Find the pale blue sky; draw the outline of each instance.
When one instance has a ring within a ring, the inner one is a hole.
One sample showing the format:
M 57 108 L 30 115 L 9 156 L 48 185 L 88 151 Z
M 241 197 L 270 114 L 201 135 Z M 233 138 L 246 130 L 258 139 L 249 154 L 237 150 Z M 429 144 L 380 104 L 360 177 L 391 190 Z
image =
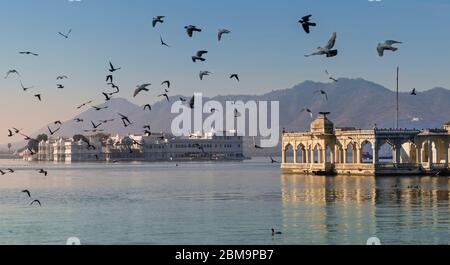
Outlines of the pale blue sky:
M 190 95 L 194 92 L 202 92 L 209 96 L 220 94 L 261 94 L 275 89 L 288 88 L 305 80 L 328 81 L 323 70 L 327 69 L 336 77 L 361 77 L 393 88 L 395 66 L 399 65 L 402 70 L 401 89 L 407 91 L 413 86 L 421 90 L 437 86 L 450 87 L 449 60 L 450 35 L 448 29 L 450 22 L 450 0 L 385 0 L 375 3 L 364 0 L 286 0 L 282 1 L 240 0 L 217 1 L 203 0 L 190 1 L 180 0 L 157 1 L 149 0 L 83 0 L 79 3 L 65 0 L 3 0 L 0 12 L 0 75 L 13 68 L 20 71 L 25 86 L 35 85 L 36 89 L 24 94 L 16 78 L 0 79 L 0 96 L 3 100 L 0 109 L 2 115 L 0 128 L 3 133 L 8 127 L 17 126 L 32 132 L 48 122 L 69 119 L 77 113 L 75 106 L 89 99 L 102 103 L 101 92 L 107 90 L 104 80 L 109 60 L 124 69 L 114 75 L 122 91 L 121 96 L 130 98 L 135 85 L 145 82 L 153 83 L 153 92 L 131 101 L 139 104 L 153 102 L 161 90 L 160 83 L 168 78 L 174 83 L 170 93 Z M 336 58 L 304 57 L 303 55 L 326 43 L 334 30 L 338 35 L 336 47 L 340 53 Z M 375 50 L 377 43 L 388 39 L 404 41 L 397 53 L 387 53 L 384 58 L 379 58 Z M 319 24 L 310 35 L 304 33 L 297 22 L 300 17 L 309 13 L 313 14 L 313 20 Z M 205 63 L 193 64 L 189 58 L 199 49 L 210 50 Z M 184 25 L 195 24 L 204 31 L 191 39 L 186 36 Z M 70 75 L 64 91 L 57 90 L 55 77 L 60 74 Z M 227 28 L 233 32 L 219 44 L 216 35 L 218 28 Z M 166 15 L 166 22 L 155 29 L 151 27 L 152 16 Z M 198 77 L 199 70 L 209 70 L 215 74 L 201 83 Z M 58 31 L 66 32 L 70 27 L 73 31 L 70 39 L 66 40 L 57 35 Z M 228 74 L 238 72 L 242 80 L 239 84 L 228 79 Z M 41 54 L 37 57 L 18 55 L 21 50 L 28 50 Z M 45 102 L 40 104 L 31 96 L 36 92 L 42 92 Z M 160 33 L 172 47 L 166 48 L 159 45 Z M 0 142 L 8 141 L 1 133 Z

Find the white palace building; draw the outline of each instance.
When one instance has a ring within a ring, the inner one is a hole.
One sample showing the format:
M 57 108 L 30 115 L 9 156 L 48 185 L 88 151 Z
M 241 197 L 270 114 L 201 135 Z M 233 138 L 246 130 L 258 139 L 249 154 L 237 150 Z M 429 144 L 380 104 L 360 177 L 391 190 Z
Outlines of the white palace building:
M 71 138 L 66 138 L 52 139 L 40 142 L 36 154 L 31 155 L 29 151 L 23 152 L 23 158 L 28 161 L 75 162 L 116 161 L 186 161 L 209 160 L 228 160 L 239 161 L 245 159 L 243 152 L 243 137 L 239 136 L 235 133 L 223 135 L 216 133 L 208 133 L 204 134 L 193 134 L 189 137 L 169 137 L 162 134 L 157 134 L 149 136 L 137 135 L 120 136 L 118 135 L 108 138 L 104 143 L 92 138 L 88 140 L 91 146 L 89 149 L 87 143 L 81 140 L 76 142 Z
M 327 175 L 341 174 L 358 175 L 448 175 L 450 171 L 449 157 L 450 147 L 450 123 L 445 124 L 442 129 L 411 130 L 407 129 L 384 129 L 376 128 L 365 130 L 353 128 L 335 128 L 334 124 L 327 118 L 327 113 L 321 113 L 311 124 L 309 132 L 289 133 L 284 133 L 282 139 L 282 169 L 284 173 Z

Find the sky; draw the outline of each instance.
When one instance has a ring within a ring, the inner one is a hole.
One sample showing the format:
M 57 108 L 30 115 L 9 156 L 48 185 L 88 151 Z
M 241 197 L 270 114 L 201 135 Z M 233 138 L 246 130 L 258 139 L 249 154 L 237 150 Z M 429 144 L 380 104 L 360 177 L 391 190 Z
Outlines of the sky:
M 103 103 L 102 91 L 111 91 L 105 82 L 109 61 L 123 69 L 115 73 L 115 81 L 121 88 L 121 96 L 137 104 L 154 103 L 162 90 L 160 83 L 168 79 L 172 81 L 171 95 L 191 95 L 195 92 L 201 92 L 208 96 L 232 94 L 262 94 L 277 89 L 289 88 L 306 80 L 328 82 L 325 68 L 335 77 L 363 78 L 393 89 L 395 84 L 395 69 L 397 65 L 401 68 L 401 91 L 407 91 L 414 87 L 420 91 L 438 86 L 450 88 L 449 61 L 450 35 L 447 30 L 450 23 L 450 0 L 384 0 L 378 3 L 365 0 L 280 0 L 274 1 L 258 0 L 196 1 L 176 0 L 159 1 L 147 0 L 82 0 L 76 3 L 65 0 L 0 0 L 4 4 L 0 10 L 0 76 L 12 69 L 18 69 L 24 86 L 35 86 L 30 91 L 22 92 L 18 77 L 0 78 L 0 143 L 19 141 L 7 137 L 7 128 L 17 127 L 31 133 L 55 120 L 68 120 L 81 112 L 75 106 L 92 99 L 96 105 Z M 310 53 L 327 42 L 333 32 L 337 32 L 338 56 L 333 58 L 316 57 L 304 58 L 305 54 Z M 387 53 L 382 59 L 377 56 L 376 45 L 388 39 L 403 41 L 396 53 Z M 306 14 L 313 14 L 312 20 L 319 24 L 309 35 L 303 31 L 297 21 Z M 137 84 L 152 83 L 152 91 L 133 99 L 132 94 Z M 207 62 L 194 64 L 190 59 L 196 50 L 208 50 Z M 188 39 L 184 26 L 190 24 L 200 27 L 204 31 Z M 216 36 L 219 27 L 233 31 L 219 43 Z M 57 75 L 68 75 L 69 79 L 63 81 L 65 89 L 59 91 L 56 87 Z M 164 23 L 152 28 L 152 16 L 166 15 Z M 209 70 L 214 74 L 201 82 L 198 77 L 200 70 Z M 228 78 L 230 73 L 238 73 L 242 80 L 238 83 Z M 20 50 L 38 53 L 39 57 L 20 55 Z M 69 39 L 62 38 L 57 32 L 67 32 L 70 28 L 72 33 Z M 32 96 L 37 93 L 42 93 L 43 102 L 39 102 Z M 160 35 L 171 47 L 160 46 Z

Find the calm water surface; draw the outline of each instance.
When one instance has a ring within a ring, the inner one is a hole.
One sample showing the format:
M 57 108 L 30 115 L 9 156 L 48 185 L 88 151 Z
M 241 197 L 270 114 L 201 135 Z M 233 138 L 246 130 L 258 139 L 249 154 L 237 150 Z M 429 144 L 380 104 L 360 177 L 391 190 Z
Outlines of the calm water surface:
M 384 244 L 448 244 L 450 240 L 449 178 L 445 177 L 406 177 L 400 178 L 293 176 L 280 174 L 279 165 L 267 163 L 267 159 L 257 159 L 240 163 L 180 163 L 178 167 L 171 163 L 153 164 L 30 164 L 19 161 L 0 160 L 0 168 L 14 167 L 17 173 L 0 176 L 0 244 L 65 244 L 67 237 L 78 236 L 84 244 L 364 244 L 369 237 L 378 236 Z M 28 206 L 31 200 L 20 191 L 29 188 L 33 197 L 42 201 L 42 207 Z M 273 227 L 282 231 L 283 235 L 272 237 L 269 230 Z M 50 174 L 46 177 L 37 173 L 36 169 L 44 167 Z M 418 185 L 420 189 L 407 188 Z

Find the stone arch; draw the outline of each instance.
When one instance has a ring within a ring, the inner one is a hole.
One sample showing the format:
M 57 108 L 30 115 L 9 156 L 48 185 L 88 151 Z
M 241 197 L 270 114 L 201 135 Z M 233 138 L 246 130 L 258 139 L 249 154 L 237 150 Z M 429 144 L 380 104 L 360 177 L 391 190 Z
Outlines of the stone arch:
M 284 156 L 283 154 L 284 159 L 283 163 L 294 163 L 294 148 L 292 144 L 291 143 L 287 143 L 284 148 L 283 150 Z
M 349 142 L 346 146 L 345 150 L 345 154 L 344 154 L 346 159 L 346 163 L 353 164 L 351 163 L 356 163 L 356 152 L 357 144 L 354 142 Z
M 297 151 L 297 163 L 307 163 L 307 151 L 306 147 L 303 143 L 299 143 L 301 144 L 298 144 L 296 149 Z
M 344 163 L 344 158 L 343 158 L 345 153 L 344 150 L 343 146 L 344 146 L 340 141 L 336 141 L 335 146 L 335 163 Z
M 374 157 L 373 158 L 374 151 L 373 146 L 374 146 L 372 142 L 368 140 L 365 140 L 360 144 L 361 148 L 361 163 L 370 164 L 372 164 L 374 160 L 373 161 Z
M 323 150 L 321 145 L 319 144 L 321 143 L 317 143 L 316 145 L 315 143 L 312 153 L 313 153 L 312 160 L 313 163 L 323 163 L 323 161 L 322 150 Z
M 378 149 L 379 159 L 379 163 L 384 164 L 389 164 L 394 163 L 394 157 L 395 159 L 394 152 L 394 144 L 388 140 L 383 140 L 385 141 L 381 141 L 379 146 Z
M 325 152 L 325 158 L 323 162 L 328 163 L 332 163 L 330 162 L 334 161 L 333 155 L 334 151 L 332 150 L 330 145 L 326 145 Z
M 413 164 L 417 162 L 417 145 L 411 140 L 409 140 L 401 144 L 400 157 L 400 162 L 402 163 L 406 163 Z
M 447 151 L 448 153 L 448 149 L 445 148 L 445 141 L 444 141 L 440 139 L 434 139 L 430 142 L 432 142 L 432 163 L 445 163 L 445 152 L 443 151 Z

